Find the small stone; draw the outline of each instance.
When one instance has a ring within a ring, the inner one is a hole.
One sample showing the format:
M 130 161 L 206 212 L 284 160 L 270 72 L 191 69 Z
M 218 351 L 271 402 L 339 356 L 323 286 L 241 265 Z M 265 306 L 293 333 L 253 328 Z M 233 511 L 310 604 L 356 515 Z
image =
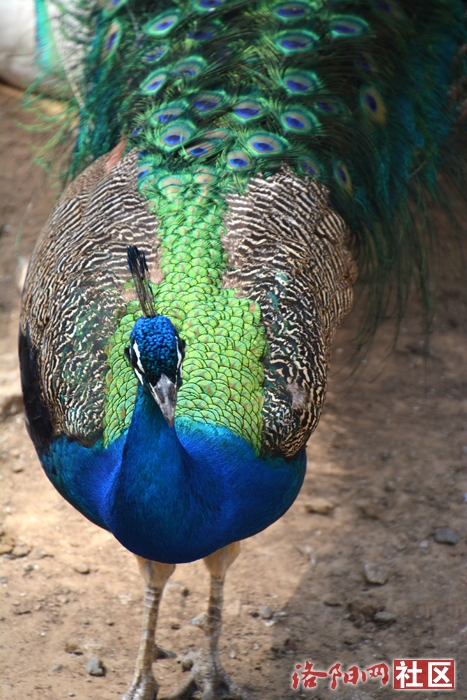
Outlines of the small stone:
M 183 672 L 187 672 L 191 670 L 198 656 L 198 653 L 192 650 L 184 656 L 180 663 L 181 664 L 181 668 Z
M 89 565 L 82 562 L 77 563 L 73 565 L 73 570 L 80 574 L 85 575 L 89 574 L 91 569 Z
M 52 557 L 55 555 L 48 553 L 45 549 L 39 548 L 41 549 L 36 550 L 34 554 L 34 557 L 38 559 L 42 559 L 46 557 Z
M 383 610 L 375 613 L 373 620 L 379 624 L 389 624 L 395 622 L 397 618 L 395 614 L 389 611 Z
M 247 610 L 248 615 L 249 615 L 254 618 L 260 617 L 259 616 L 260 614 L 257 608 L 255 607 L 249 607 Z
M 70 640 L 65 643 L 65 647 L 64 648 L 66 652 L 71 654 L 78 655 L 83 655 L 83 651 L 78 642 L 74 640 Z
M 237 656 L 236 651 L 234 650 L 230 650 L 229 655 L 229 656 L 231 659 L 235 659 Z
M 175 630 L 179 630 L 181 626 L 179 622 L 172 622 L 171 625 L 171 629 Z
M 394 492 L 396 489 L 396 485 L 394 481 L 390 480 L 388 480 L 385 485 L 385 490 L 388 492 Z
M 15 541 L 13 537 L 9 536 L 5 536 L 0 543 L 0 555 L 5 554 L 9 554 L 12 552 L 15 545 Z
M 329 607 L 337 607 L 342 605 L 342 601 L 335 596 L 331 595 L 330 595 L 323 597 L 323 604 Z
M 30 552 L 32 548 L 28 545 L 24 543 L 17 543 L 11 552 L 11 556 L 15 558 L 21 558 L 27 556 Z
M 440 543 L 452 545 L 456 545 L 459 541 L 459 537 L 455 531 L 449 527 L 444 527 L 437 530 L 435 534 L 434 538 L 437 543 Z
M 27 603 L 23 602 L 25 603 L 15 604 L 14 603 L 13 611 L 15 615 L 19 615 L 28 614 L 32 612 L 31 606 Z
M 51 670 L 52 673 L 57 672 L 63 669 L 63 665 L 59 663 L 60 664 L 55 665 Z
M 364 566 L 364 571 L 365 577 L 367 582 L 374 585 L 384 585 L 387 581 L 389 577 L 388 571 L 382 567 L 367 562 Z
M 427 540 L 423 540 L 419 543 L 419 547 L 423 549 L 427 549 L 429 546 L 429 542 Z
M 336 508 L 336 504 L 325 498 L 317 497 L 308 501 L 305 505 L 305 510 L 310 513 L 317 513 L 323 515 L 327 515 L 332 512 Z
M 113 626 L 115 623 L 113 619 L 109 618 L 105 620 L 105 624 L 107 624 L 109 626 Z
M 196 617 L 195 617 L 190 620 L 191 624 L 198 627 L 203 628 L 205 624 L 206 620 L 206 615 L 205 613 L 201 615 Z
M 11 471 L 14 473 L 20 473 L 24 471 L 24 465 L 19 462 L 14 462 L 11 467 Z
M 264 620 L 270 620 L 273 618 L 274 612 L 270 607 L 266 606 L 262 606 L 259 612 L 259 616 Z
M 96 676 L 104 676 L 106 671 L 105 667 L 101 659 L 94 655 L 92 655 L 88 660 L 85 666 L 86 670 L 89 675 Z
M 190 593 L 190 589 L 188 587 L 184 586 L 181 590 L 181 593 L 183 597 L 187 597 Z

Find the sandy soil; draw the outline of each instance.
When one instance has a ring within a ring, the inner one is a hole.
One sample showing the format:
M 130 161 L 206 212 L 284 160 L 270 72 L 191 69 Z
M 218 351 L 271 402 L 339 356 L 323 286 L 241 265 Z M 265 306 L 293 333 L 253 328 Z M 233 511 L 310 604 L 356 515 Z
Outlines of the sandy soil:
M 271 528 L 243 544 L 243 551 L 228 576 L 221 652 L 228 671 L 260 700 L 290 700 L 300 697 L 341 700 L 401 697 L 375 680 L 330 691 L 328 679 L 313 690 L 293 691 L 289 683 L 295 664 L 307 659 L 326 671 L 336 662 L 361 668 L 403 657 L 456 658 L 458 688 L 450 698 L 467 698 L 467 612 L 466 607 L 467 559 L 466 495 L 467 489 L 467 296 L 462 286 L 449 291 L 442 291 L 428 358 L 424 358 L 416 308 L 405 319 L 394 353 L 387 355 L 394 328 L 388 323 L 380 332 L 362 374 L 350 379 L 345 363 L 359 318 L 356 310 L 337 339 L 326 409 L 318 430 L 309 443 L 309 469 L 304 487 L 293 508 Z M 16 278 L 21 267 L 17 257 L 29 255 L 55 196 L 40 169 L 31 164 L 30 144 L 43 139 L 16 126 L 20 113 L 15 92 L 1 90 L 2 148 L 0 221 L 2 266 L 0 395 L 1 551 L 3 699 L 7 700 L 80 698 L 88 700 L 117 700 L 131 679 L 138 642 L 143 590 L 134 558 L 108 534 L 86 521 L 56 493 L 43 474 L 24 427 L 19 395 L 16 341 L 20 298 Z M 157 661 L 154 669 L 164 694 L 182 681 L 181 658 L 201 644 L 202 630 L 190 622 L 205 609 L 208 580 L 202 562 L 178 567 L 164 595 L 157 643 L 178 657 Z M 106 676 L 90 676 L 84 667 L 91 654 L 96 654 L 106 667 Z M 438 543 L 434 535 L 449 526 L 459 538 L 456 544 Z M 411 699 L 420 700 L 442 693 L 412 692 Z

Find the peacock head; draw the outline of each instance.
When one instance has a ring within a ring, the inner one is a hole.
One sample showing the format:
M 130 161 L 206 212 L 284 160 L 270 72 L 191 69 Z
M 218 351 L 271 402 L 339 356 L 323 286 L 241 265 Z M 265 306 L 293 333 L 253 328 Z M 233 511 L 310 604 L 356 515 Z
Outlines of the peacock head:
M 143 316 L 136 321 L 130 336 L 130 345 L 126 352 L 127 357 L 143 387 L 152 395 L 168 424 L 172 426 L 174 422 L 177 394 L 181 381 L 181 367 L 185 352 L 185 345 L 171 321 L 165 316 L 157 314 L 155 301 L 152 287 L 146 275 L 148 269 L 144 252 L 133 246 L 129 246 L 127 250 L 129 268 L 134 281 Z
M 185 343 L 179 336 L 171 321 L 165 316 L 158 315 L 154 317 L 137 319 L 130 336 L 130 345 L 127 352 L 128 358 L 140 383 L 147 389 L 159 406 L 164 417 L 171 427 L 174 422 L 175 410 L 178 390 L 181 384 L 181 367 L 184 356 Z

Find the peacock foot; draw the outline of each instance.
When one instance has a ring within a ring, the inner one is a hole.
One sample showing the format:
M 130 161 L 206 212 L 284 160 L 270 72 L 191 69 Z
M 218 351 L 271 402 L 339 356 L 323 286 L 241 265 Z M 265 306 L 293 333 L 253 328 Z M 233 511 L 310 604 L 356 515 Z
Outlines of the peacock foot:
M 254 700 L 254 698 L 241 689 L 236 683 L 232 681 L 220 663 L 215 661 L 210 657 L 203 654 L 199 653 L 196 658 L 192 669 L 189 676 L 183 684 L 171 694 L 160 700 Z
M 147 672 L 142 671 L 136 674 L 130 686 L 120 700 L 156 700 L 159 687 L 151 671 Z

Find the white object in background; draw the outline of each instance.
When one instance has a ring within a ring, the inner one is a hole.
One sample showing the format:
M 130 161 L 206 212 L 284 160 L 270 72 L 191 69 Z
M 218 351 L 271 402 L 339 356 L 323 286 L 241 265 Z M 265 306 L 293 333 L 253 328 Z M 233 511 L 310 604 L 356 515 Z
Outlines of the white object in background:
M 0 0 L 0 80 L 20 88 L 25 88 L 31 84 L 37 75 L 37 70 L 34 64 L 35 40 L 35 21 L 36 23 L 34 0 Z

